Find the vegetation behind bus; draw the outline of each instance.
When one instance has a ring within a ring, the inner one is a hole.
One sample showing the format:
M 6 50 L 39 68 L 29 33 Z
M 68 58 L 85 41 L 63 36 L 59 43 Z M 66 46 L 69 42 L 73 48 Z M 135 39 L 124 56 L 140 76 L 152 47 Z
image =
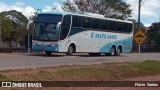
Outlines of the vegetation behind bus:
M 24 36 L 26 33 L 30 33 L 29 32 L 25 30 L 25 26 L 28 21 L 28 20 L 22 13 L 15 10 L 12 10 L 10 11 L 6 12 L 8 11 L 2 12 L 0 14 L 1 30 L 2 35 L 1 37 L 3 42 L 9 43 L 9 47 L 12 47 L 11 41 L 12 43 L 12 41 L 16 42 L 16 46 L 17 44 L 24 45 Z M 11 15 L 15 17 L 20 20 L 20 21 L 24 23 L 24 26 L 19 25 L 15 23 L 6 16 Z M 5 47 L 7 46 L 3 46 L 2 45 L 0 46 Z
M 131 17 L 131 14 L 132 10 L 130 8 L 130 4 L 128 4 L 122 0 L 75 0 L 72 2 L 71 0 L 67 0 L 63 2 L 63 4 L 62 8 L 64 11 L 75 12 L 88 12 L 100 14 L 104 15 L 106 17 L 111 18 L 124 19 L 128 19 L 126 18 Z

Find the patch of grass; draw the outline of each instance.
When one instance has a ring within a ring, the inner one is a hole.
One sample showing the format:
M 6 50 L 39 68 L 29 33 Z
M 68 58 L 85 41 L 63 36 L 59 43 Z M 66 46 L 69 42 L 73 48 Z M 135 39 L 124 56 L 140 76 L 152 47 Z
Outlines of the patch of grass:
M 67 68 L 59 70 L 56 74 L 62 78 L 66 78 L 65 79 L 67 78 L 69 80 L 108 80 L 115 79 L 114 77 L 113 79 L 111 72 L 108 68 L 100 67 L 98 66 L 100 65 L 92 65 L 90 66 L 78 66 L 72 67 L 70 66 Z
M 145 60 L 147 61 L 144 61 L 139 64 L 137 62 L 127 63 L 128 62 L 122 63 L 110 63 L 94 65 L 74 65 L 68 66 L 70 65 L 65 66 L 53 67 L 49 67 L 33 69 L 16 70 L 8 71 L 0 71 L 3 74 L 0 74 L 0 81 L 9 80 L 13 80 L 28 81 L 26 80 L 33 81 L 37 80 L 40 81 L 45 81 L 49 80 L 56 81 L 73 81 L 71 80 L 78 81 L 97 81 L 116 80 L 122 80 L 122 79 L 134 77 L 141 76 L 155 75 L 160 74 L 160 61 L 149 60 Z M 9 77 L 11 78 L 8 78 Z
M 51 72 L 41 70 L 37 72 L 37 75 L 40 76 L 45 77 L 51 74 L 49 73 Z
M 63 70 L 58 71 L 57 73 L 58 73 L 63 76 L 71 76 L 84 75 L 94 72 L 92 71 L 94 70 L 90 67 L 79 67 L 77 68 L 70 68 Z
M 160 74 L 160 61 L 151 60 L 147 60 L 143 62 L 142 62 L 139 64 L 135 64 L 134 67 L 136 67 L 138 70 L 139 75 L 140 74 L 147 75 L 151 75 Z
M 137 69 L 133 67 L 133 66 L 128 63 L 124 63 L 124 64 L 115 65 L 111 70 L 112 75 L 115 77 L 117 78 L 115 79 L 122 79 L 131 77 L 136 75 L 137 73 Z
M 6 76 L 6 75 L 0 74 L 0 81 L 9 81 L 11 79 Z

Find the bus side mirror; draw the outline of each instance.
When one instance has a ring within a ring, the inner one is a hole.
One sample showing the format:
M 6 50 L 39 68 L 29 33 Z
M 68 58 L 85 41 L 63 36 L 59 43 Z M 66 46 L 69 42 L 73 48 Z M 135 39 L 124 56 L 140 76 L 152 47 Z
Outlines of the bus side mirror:
M 30 24 L 36 21 L 28 21 L 26 28 L 28 30 L 29 30 Z
M 61 25 L 61 22 L 59 22 L 56 27 L 56 30 L 60 31 L 61 27 L 60 29 Z

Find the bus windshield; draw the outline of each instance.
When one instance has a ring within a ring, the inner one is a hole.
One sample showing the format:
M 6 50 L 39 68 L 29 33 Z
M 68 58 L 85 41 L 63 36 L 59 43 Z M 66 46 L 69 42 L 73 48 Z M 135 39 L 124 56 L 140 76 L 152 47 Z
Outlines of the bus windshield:
M 60 15 L 58 15 L 44 14 L 45 15 L 41 14 L 39 15 L 38 15 L 36 20 L 35 23 L 35 27 L 33 37 L 34 40 L 50 41 L 51 41 L 60 39 L 59 38 L 59 31 L 56 29 L 57 23 L 61 21 L 62 20 L 62 16 Z

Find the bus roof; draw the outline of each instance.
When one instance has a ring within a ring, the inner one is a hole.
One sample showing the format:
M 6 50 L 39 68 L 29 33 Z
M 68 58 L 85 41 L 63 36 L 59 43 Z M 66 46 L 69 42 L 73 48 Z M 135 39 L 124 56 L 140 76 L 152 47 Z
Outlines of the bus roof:
M 61 12 L 58 11 L 54 12 L 42 12 L 38 14 L 53 14 L 64 15 L 62 16 L 67 15 L 72 15 L 81 16 L 95 18 L 102 19 L 114 21 L 123 22 L 130 23 L 134 23 L 131 21 L 123 20 L 111 18 L 107 18 L 102 15 L 98 14 L 88 13 L 82 13 L 74 12 L 76 13 L 70 12 Z

